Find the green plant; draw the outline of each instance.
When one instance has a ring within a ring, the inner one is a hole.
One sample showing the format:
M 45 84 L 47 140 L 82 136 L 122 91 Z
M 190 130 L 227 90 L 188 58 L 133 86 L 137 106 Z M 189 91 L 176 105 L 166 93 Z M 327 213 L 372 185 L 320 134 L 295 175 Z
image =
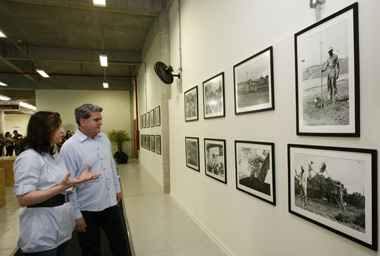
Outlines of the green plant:
M 124 130 L 112 130 L 108 132 L 108 136 L 111 142 L 116 144 L 118 149 L 118 152 L 123 152 L 123 143 L 126 142 L 131 141 L 131 139 L 128 135 L 128 133 Z

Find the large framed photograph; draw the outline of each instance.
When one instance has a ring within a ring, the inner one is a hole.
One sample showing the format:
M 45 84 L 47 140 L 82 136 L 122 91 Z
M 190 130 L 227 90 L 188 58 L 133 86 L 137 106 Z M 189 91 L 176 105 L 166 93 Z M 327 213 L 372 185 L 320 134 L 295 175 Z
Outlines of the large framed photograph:
M 358 22 L 358 4 L 356 3 L 326 18 L 295 34 L 296 94 L 297 135 L 356 137 L 360 136 L 359 67 Z
M 154 113 L 155 115 L 154 110 L 153 108 L 150 112 L 150 127 L 154 127 L 155 125 L 155 116 Z
M 191 121 L 195 121 L 199 119 L 198 114 L 198 86 L 196 86 L 188 90 L 184 93 L 185 121 L 187 122 Z
M 205 173 L 206 175 L 219 181 L 226 184 L 227 182 L 226 147 L 226 141 L 218 139 L 204 139 L 205 157 Z
M 155 120 L 155 124 L 156 126 L 160 126 L 161 124 L 161 117 L 160 110 L 160 106 L 157 106 L 154 111 L 155 112 L 154 114 Z
M 186 166 L 199 172 L 200 172 L 199 157 L 199 138 L 193 137 L 185 137 L 185 144 L 186 162 Z
M 225 103 L 224 80 L 224 71 L 207 80 L 203 84 L 204 117 L 205 119 L 216 118 L 225 116 Z
M 272 110 L 274 109 L 274 90 L 273 67 L 273 48 L 269 47 L 237 64 L 233 67 L 234 71 L 234 85 L 235 107 L 235 115 L 261 111 Z
M 235 141 L 235 158 L 236 180 L 236 188 L 239 190 L 271 204 L 276 206 L 275 181 L 275 172 L 274 143 L 266 142 L 240 141 Z
M 161 135 L 156 135 L 155 138 L 156 143 L 155 144 L 156 153 L 161 155 Z
M 377 151 L 369 149 L 345 148 L 288 144 L 289 212 L 293 214 L 374 250 L 377 250 L 377 217 Z
M 153 152 L 155 152 L 155 135 L 150 135 L 150 150 Z

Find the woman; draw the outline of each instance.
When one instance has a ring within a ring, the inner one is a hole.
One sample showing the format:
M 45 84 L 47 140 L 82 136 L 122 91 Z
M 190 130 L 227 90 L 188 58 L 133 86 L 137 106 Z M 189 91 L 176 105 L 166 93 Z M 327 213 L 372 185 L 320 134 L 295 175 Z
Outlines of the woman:
M 13 137 L 12 139 L 11 135 L 9 131 L 5 134 L 4 142 L 6 149 L 6 156 L 11 156 L 13 155 L 13 151 L 14 147 L 12 140 L 13 142 Z
M 89 180 L 98 178 L 101 174 L 93 174 L 89 173 L 90 166 L 78 177 L 73 180 L 69 180 L 70 174 L 63 167 L 60 163 L 58 154 L 54 154 L 53 149 L 55 144 L 61 142 L 64 130 L 61 127 L 61 121 L 59 113 L 49 112 L 38 112 L 30 118 L 27 130 L 27 136 L 24 141 L 27 150 L 21 153 L 16 160 L 14 166 L 15 187 L 14 191 L 20 205 L 28 207 L 20 214 L 20 235 L 18 241 L 18 245 L 25 255 L 68 255 L 71 237 L 75 224 L 73 207 L 67 200 L 72 187 Z

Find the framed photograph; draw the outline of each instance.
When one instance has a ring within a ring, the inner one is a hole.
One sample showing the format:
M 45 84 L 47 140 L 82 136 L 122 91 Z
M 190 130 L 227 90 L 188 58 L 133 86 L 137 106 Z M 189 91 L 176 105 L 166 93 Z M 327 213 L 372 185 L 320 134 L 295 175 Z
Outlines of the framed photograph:
M 150 126 L 150 121 L 151 115 L 150 117 L 150 112 L 147 112 L 146 115 L 146 127 L 149 128 Z
M 153 152 L 155 152 L 155 135 L 150 135 L 150 150 Z
M 146 137 L 144 133 L 142 136 L 142 142 L 141 140 L 142 148 L 146 148 Z
M 143 115 L 140 115 L 140 129 L 144 128 L 143 127 Z
M 155 144 L 156 153 L 161 155 L 161 135 L 156 135 L 155 138 L 156 143 Z
M 150 139 L 150 135 L 147 134 L 146 137 L 146 149 L 149 150 L 150 150 L 150 146 L 151 144 Z
M 196 86 L 188 90 L 184 93 L 185 115 L 185 121 L 187 122 L 191 121 L 195 121 L 199 119 L 198 116 L 198 86 Z
M 193 137 L 185 137 L 185 144 L 186 162 L 186 166 L 199 172 L 200 172 L 199 157 L 199 138 Z
M 154 127 L 155 125 L 155 118 L 154 113 L 155 115 L 154 110 L 153 108 L 150 112 L 150 127 Z
M 242 141 L 235 141 L 235 157 L 236 179 L 236 188 L 241 191 L 260 199 L 273 205 L 276 205 L 275 184 L 275 172 L 274 143 L 264 142 Z
M 160 126 L 161 124 L 161 119 L 160 110 L 160 106 L 157 106 L 154 111 L 155 112 L 154 114 L 155 120 L 155 124 L 156 126 Z
M 225 104 L 224 81 L 224 72 L 223 72 L 203 82 L 203 90 L 204 112 L 204 119 L 216 118 L 225 116 Z
M 226 184 L 227 183 L 226 154 L 226 141 L 217 139 L 204 139 L 205 155 L 205 173 L 206 175 L 219 181 Z
M 360 137 L 359 82 L 359 57 L 358 34 L 358 4 L 356 3 L 330 16 L 295 34 L 296 95 L 297 135 L 356 137 Z
M 146 116 L 145 112 L 142 116 L 142 122 L 143 128 L 146 128 Z
M 237 64 L 233 67 L 234 71 L 234 86 L 235 108 L 235 115 L 261 111 L 274 110 L 274 90 L 273 67 L 273 48 L 269 47 Z
M 288 144 L 288 154 L 289 212 L 311 222 L 374 250 L 377 250 L 377 217 L 377 151 L 369 149 L 344 148 Z

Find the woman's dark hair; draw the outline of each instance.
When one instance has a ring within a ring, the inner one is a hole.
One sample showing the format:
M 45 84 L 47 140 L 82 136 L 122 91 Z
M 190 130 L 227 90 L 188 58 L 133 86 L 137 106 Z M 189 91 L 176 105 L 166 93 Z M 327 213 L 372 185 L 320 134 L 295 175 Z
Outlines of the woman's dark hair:
M 61 125 L 60 114 L 55 112 L 40 111 L 31 116 L 28 124 L 27 131 L 27 135 L 24 140 L 24 145 L 28 148 L 34 149 L 34 150 L 43 155 L 46 153 L 50 153 L 53 154 L 53 148 L 50 143 L 51 136 Z

